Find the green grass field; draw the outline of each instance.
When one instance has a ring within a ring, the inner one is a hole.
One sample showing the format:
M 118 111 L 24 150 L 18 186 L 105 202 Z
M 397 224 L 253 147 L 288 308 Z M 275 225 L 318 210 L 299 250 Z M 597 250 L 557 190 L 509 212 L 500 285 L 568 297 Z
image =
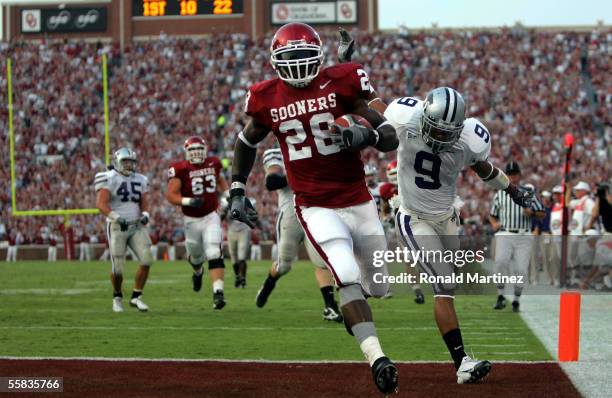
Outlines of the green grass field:
M 220 359 L 313 360 L 363 360 L 354 338 L 345 333 L 344 325 L 322 321 L 322 299 L 315 281 L 312 265 L 300 262 L 279 282 L 266 307 L 260 310 L 254 306 L 255 294 L 264 278 L 270 263 L 266 261 L 249 263 L 248 288 L 241 290 L 233 288 L 233 272 L 229 269 L 226 285 L 227 306 L 222 311 L 212 311 L 210 280 L 206 278 L 202 292 L 194 293 L 191 289 L 190 269 L 185 262 L 157 262 L 153 267 L 143 298 L 152 311 L 141 313 L 126 305 L 132 288 L 135 264 L 131 263 L 126 267 L 124 290 L 126 312 L 118 314 L 111 312 L 112 296 L 108 275 L 111 265 L 101 262 L 34 262 L 0 263 L 0 356 L 47 357 L 120 357 Z M 494 312 L 491 308 L 495 296 L 458 296 L 456 302 L 467 351 L 479 357 L 494 360 L 551 360 L 549 354 L 516 313 L 508 311 Z M 384 300 L 370 300 L 380 340 L 387 355 L 396 360 L 449 360 L 449 355 L 433 321 L 431 295 L 424 306 L 415 304 L 407 286 L 400 290 L 394 286 L 394 298 Z

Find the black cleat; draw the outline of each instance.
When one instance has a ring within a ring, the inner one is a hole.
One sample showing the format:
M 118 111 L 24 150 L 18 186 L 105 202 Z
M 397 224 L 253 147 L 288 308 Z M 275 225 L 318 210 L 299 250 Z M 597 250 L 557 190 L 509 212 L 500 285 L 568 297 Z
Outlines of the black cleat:
M 398 387 L 398 370 L 394 363 L 388 357 L 381 357 L 375 361 L 372 367 L 372 371 L 374 382 L 380 391 L 384 394 L 390 394 L 397 391 Z
M 193 272 L 192 279 L 192 283 L 193 289 L 195 292 L 199 292 L 200 291 L 202 286 L 203 272 L 202 272 L 198 275 L 197 275 L 194 273 Z
M 277 282 L 269 277 L 267 277 L 262 286 L 258 292 L 256 296 L 256 307 L 260 308 L 264 307 L 270 295 L 274 289 Z
M 328 307 L 324 309 L 323 314 L 323 319 L 328 321 L 332 321 L 340 323 L 344 322 L 343 321 L 343 317 L 340 312 L 339 310 L 329 307 Z
M 213 293 L 213 309 L 220 310 L 226 305 L 226 303 L 224 299 L 224 296 L 223 291 L 219 290 Z
M 422 291 L 422 290 L 419 289 L 415 291 L 415 296 L 414 300 L 416 304 L 424 304 L 425 302 L 425 297 Z
M 244 289 L 245 287 L 246 289 L 247 282 L 246 277 L 241 277 L 240 285 L 239 287 Z
M 520 303 L 517 301 L 513 301 L 512 304 L 512 310 L 515 314 L 516 313 L 520 312 L 519 306 L 520 308 Z
M 504 296 L 502 295 L 498 295 L 497 301 L 495 306 L 494 307 L 495 310 L 500 310 L 505 308 L 506 306 L 506 300 Z

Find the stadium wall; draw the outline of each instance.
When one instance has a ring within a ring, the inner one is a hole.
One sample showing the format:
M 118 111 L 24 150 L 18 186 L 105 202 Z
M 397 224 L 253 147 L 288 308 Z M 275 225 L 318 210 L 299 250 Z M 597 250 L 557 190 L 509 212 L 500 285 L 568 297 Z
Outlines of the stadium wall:
M 66 9 L 77 7 L 105 7 L 107 11 L 105 30 L 96 32 L 50 33 L 24 33 L 22 23 L 22 10 L 58 10 L 58 5 L 34 6 L 4 6 L 3 41 L 36 40 L 59 40 L 70 39 L 112 41 L 124 47 L 133 41 L 157 39 L 162 32 L 172 36 L 201 36 L 213 33 L 245 33 L 256 39 L 279 27 L 272 22 L 272 5 L 280 3 L 314 3 L 302 0 L 243 0 L 243 13 L 234 15 L 207 15 L 151 17 L 135 16 L 132 0 L 110 0 L 109 2 L 91 3 L 71 3 Z M 355 27 L 360 30 L 373 32 L 378 30 L 378 0 L 356 0 L 357 16 L 356 23 L 346 23 L 342 25 L 348 29 Z M 324 23 L 315 25 L 319 27 L 336 28 L 340 23 Z M 327 2 L 337 0 L 322 0 Z
M 18 252 L 17 257 L 18 261 L 29 260 L 47 260 L 48 256 L 48 245 L 29 244 L 18 246 Z M 90 244 L 92 260 L 97 260 L 102 254 L 105 248 L 103 243 Z M 262 254 L 262 259 L 271 259 L 272 242 L 261 242 Z M 183 243 L 176 243 L 176 260 L 186 259 L 186 251 Z M 158 259 L 155 261 L 161 261 L 167 249 L 168 245 L 161 241 L 158 245 Z M 62 244 L 57 244 L 57 260 L 65 260 L 64 252 L 64 248 Z M 6 260 L 7 249 L 6 244 L 0 248 L 0 261 Z M 304 260 L 308 259 L 307 253 L 302 245 L 298 256 L 300 260 Z M 226 266 L 230 264 L 229 255 L 227 244 L 224 244 L 224 256 L 226 260 Z M 77 250 L 76 254 L 78 259 L 79 251 L 79 244 L 76 245 Z

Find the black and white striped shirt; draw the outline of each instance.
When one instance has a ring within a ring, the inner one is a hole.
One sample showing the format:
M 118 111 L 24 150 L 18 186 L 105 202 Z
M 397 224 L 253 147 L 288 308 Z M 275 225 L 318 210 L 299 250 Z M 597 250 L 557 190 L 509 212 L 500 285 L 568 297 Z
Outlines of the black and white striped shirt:
M 502 230 L 515 230 L 530 231 L 532 226 L 532 217 L 524 215 L 523 208 L 514 202 L 509 194 L 503 190 L 499 190 L 494 197 L 490 215 L 500 220 Z M 544 211 L 544 208 L 537 198 L 536 197 L 529 208 L 535 212 Z

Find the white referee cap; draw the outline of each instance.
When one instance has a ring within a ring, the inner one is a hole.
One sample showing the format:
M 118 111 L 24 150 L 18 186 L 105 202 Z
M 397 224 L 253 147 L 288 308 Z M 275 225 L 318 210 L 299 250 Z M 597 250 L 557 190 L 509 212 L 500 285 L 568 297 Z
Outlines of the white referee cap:
M 584 181 L 580 181 L 572 188 L 575 190 L 581 190 L 590 192 L 590 187 L 588 183 Z
M 542 192 L 542 197 L 551 197 L 552 195 L 550 191 L 545 190 L 545 191 Z
M 558 193 L 562 194 L 563 192 L 563 190 L 561 186 L 559 185 L 557 185 L 553 187 L 552 192 L 554 193 Z

